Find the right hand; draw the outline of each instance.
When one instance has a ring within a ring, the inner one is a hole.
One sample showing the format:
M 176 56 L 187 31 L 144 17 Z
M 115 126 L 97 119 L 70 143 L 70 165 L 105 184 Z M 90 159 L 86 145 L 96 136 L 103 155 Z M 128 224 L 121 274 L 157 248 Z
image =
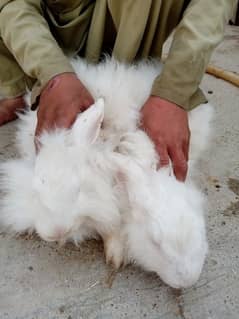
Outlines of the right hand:
M 51 79 L 43 90 L 40 97 L 40 102 L 38 107 L 37 116 L 37 125 L 35 135 L 37 138 L 45 130 L 49 131 L 59 127 L 60 128 L 70 128 L 76 119 L 77 115 L 81 112 L 85 110 L 94 103 L 93 98 L 81 81 L 77 78 L 76 74 L 72 73 L 64 73 L 58 75 Z
M 188 161 L 190 134 L 188 119 L 188 113 L 180 107 L 172 102 L 165 100 L 157 96 L 150 96 L 146 102 L 142 109 L 142 126 L 154 143 L 160 158 L 160 167 L 168 166 L 171 160 L 173 166 L 174 174 L 179 181 L 185 181 L 187 173 L 188 167 L 187 163 Z

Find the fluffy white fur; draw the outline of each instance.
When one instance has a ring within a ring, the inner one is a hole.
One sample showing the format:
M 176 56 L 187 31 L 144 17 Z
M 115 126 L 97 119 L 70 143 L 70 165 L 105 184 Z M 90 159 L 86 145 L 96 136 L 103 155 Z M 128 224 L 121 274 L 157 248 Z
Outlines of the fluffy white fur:
M 60 241 L 73 240 L 77 242 L 100 235 L 104 240 L 106 259 L 117 267 L 124 263 L 135 262 L 147 270 L 154 271 L 168 284 L 176 288 L 187 287 L 195 283 L 201 272 L 207 250 L 207 244 L 203 214 L 204 206 L 202 195 L 193 185 L 190 177 L 185 184 L 179 182 L 166 170 L 156 170 L 158 158 L 153 145 L 145 133 L 138 129 L 140 118 L 140 109 L 149 95 L 153 80 L 160 72 L 160 64 L 153 62 L 143 62 L 137 65 L 121 65 L 112 59 L 96 66 L 86 64 L 83 60 L 74 60 L 72 65 L 97 102 L 90 108 L 78 117 L 71 130 L 56 129 L 52 132 L 46 132 L 40 137 L 41 149 L 36 156 L 34 145 L 34 132 L 36 124 L 36 113 L 28 111 L 25 115 L 21 115 L 16 140 L 20 158 L 1 164 L 1 187 L 5 194 L 1 206 L 0 222 L 5 227 L 16 233 L 35 231 L 46 241 Z M 209 123 L 212 113 L 211 105 L 202 105 L 190 113 L 191 145 L 191 163 L 196 161 L 207 144 L 209 136 Z

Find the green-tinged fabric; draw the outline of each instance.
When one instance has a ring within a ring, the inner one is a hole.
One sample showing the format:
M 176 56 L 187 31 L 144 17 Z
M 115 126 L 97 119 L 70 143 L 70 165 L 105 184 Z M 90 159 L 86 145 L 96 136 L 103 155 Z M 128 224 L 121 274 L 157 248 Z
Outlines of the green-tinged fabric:
M 17 69 L 17 63 L 23 71 L 22 74 L 22 78 L 25 74 L 29 77 L 38 80 L 42 88 L 53 76 L 63 72 L 73 72 L 73 70 L 66 56 L 65 56 L 55 40 L 50 31 L 47 22 L 43 16 L 43 12 L 40 5 L 40 1 L 30 0 L 16 0 L 11 2 L 4 6 L 0 13 L 0 35 L 2 40 L 12 55 L 12 68 Z M 7 70 L 5 73 L 2 61 L 2 52 L 0 52 L 0 65 L 1 91 L 5 92 L 5 87 L 8 82 L 7 77 L 8 77 Z M 13 86 L 13 93 L 17 89 Z
M 12 57 L 12 56 L 9 51 L 6 47 L 1 39 L 0 40 L 0 54 L 1 52 L 0 61 L 0 75 L 5 75 L 3 76 L 4 77 L 0 76 L 0 96 L 2 94 L 6 97 L 16 97 L 22 94 L 24 94 L 26 85 L 25 84 L 25 78 L 24 74 L 19 66 Z M 1 90 L 4 88 L 4 91 Z
M 10 0 L 0 0 L 0 12 L 2 10 L 4 6 L 8 4 L 8 3 L 12 1 Z
M 64 49 L 65 53 L 72 54 L 82 49 L 85 43 L 90 25 L 91 20 L 95 5 L 95 2 L 90 0 L 80 0 L 76 1 L 70 1 L 65 4 L 65 7 L 62 3 L 60 6 L 60 2 L 64 3 L 64 1 L 58 1 L 55 3 L 59 6 L 54 6 L 55 2 L 51 1 L 48 1 L 49 5 L 43 5 L 44 15 L 55 38 L 58 42 L 60 46 Z M 61 12 L 59 8 L 63 8 Z M 53 2 L 52 6 L 49 4 Z
M 222 39 L 225 25 L 237 0 L 193 0 L 189 1 L 181 0 L 78 0 L 48 0 L 44 1 L 36 0 L 0 0 L 0 36 L 2 40 L 0 47 L 0 89 L 7 96 L 15 96 L 17 92 L 22 92 L 23 79 L 35 79 L 36 83 L 34 91 L 37 96 L 44 85 L 56 74 L 73 71 L 66 55 L 77 53 L 85 57 L 91 62 L 98 62 L 104 52 L 112 54 L 121 61 L 132 62 L 137 59 L 149 57 L 160 58 L 163 44 L 171 32 L 175 29 L 173 43 L 161 75 L 157 77 L 152 88 L 152 95 L 156 95 L 173 102 L 188 110 L 207 100 L 199 89 L 199 85 L 212 52 L 215 47 Z M 7 67 L 2 65 L 6 59 L 11 71 L 7 74 Z M 186 3 L 190 3 L 185 11 Z
M 237 1 L 234 0 L 191 0 L 189 6 L 185 11 L 182 20 L 176 28 L 173 40 L 168 57 L 165 63 L 162 73 L 155 81 L 152 90 L 152 94 L 169 100 L 180 105 L 186 109 L 191 109 L 196 106 L 202 101 L 206 101 L 202 93 L 198 88 L 207 65 L 208 65 L 213 49 L 219 44 L 223 37 L 225 25 L 232 13 L 233 4 Z

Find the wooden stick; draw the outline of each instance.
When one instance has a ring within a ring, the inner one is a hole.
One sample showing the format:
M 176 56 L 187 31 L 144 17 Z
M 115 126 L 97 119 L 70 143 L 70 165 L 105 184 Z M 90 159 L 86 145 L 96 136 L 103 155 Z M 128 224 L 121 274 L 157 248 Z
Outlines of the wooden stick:
M 212 65 L 208 65 L 207 70 L 206 68 L 206 73 L 207 73 L 214 76 L 218 78 L 220 78 L 233 84 L 238 87 L 239 87 L 239 75 L 235 73 L 224 70 L 218 67 Z

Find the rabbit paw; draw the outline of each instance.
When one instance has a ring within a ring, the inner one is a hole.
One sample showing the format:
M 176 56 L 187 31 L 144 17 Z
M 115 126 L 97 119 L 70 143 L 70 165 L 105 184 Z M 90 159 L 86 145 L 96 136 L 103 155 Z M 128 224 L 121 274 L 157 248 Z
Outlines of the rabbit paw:
M 124 247 L 122 241 L 122 239 L 118 236 L 114 234 L 115 235 L 110 235 L 104 238 L 104 248 L 106 260 L 107 265 L 108 264 L 112 264 L 115 269 L 119 269 L 124 263 Z

